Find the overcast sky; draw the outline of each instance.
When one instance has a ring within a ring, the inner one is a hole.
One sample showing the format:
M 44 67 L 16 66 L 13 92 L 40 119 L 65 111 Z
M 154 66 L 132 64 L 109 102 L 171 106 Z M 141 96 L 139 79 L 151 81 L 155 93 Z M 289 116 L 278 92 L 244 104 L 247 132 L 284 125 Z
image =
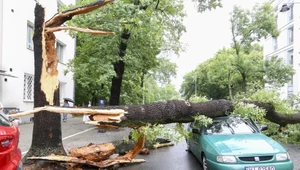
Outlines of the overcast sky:
M 183 77 L 186 73 L 190 72 L 196 68 L 200 63 L 205 61 L 210 58 L 220 49 L 224 47 L 230 47 L 231 43 L 230 22 L 229 24 L 230 13 L 235 5 L 239 6 L 245 9 L 247 8 L 250 9 L 257 3 L 261 3 L 266 0 L 222 0 L 223 7 L 215 10 L 209 11 L 202 13 L 198 13 L 195 5 L 192 0 L 184 0 L 187 16 L 184 21 L 187 31 L 182 38 L 182 42 L 186 44 L 187 46 L 186 52 L 181 53 L 179 57 L 173 55 L 172 61 L 177 63 L 178 68 L 177 71 L 177 78 L 173 79 L 172 83 L 175 84 L 176 89 L 179 89 L 181 84 L 183 81 Z

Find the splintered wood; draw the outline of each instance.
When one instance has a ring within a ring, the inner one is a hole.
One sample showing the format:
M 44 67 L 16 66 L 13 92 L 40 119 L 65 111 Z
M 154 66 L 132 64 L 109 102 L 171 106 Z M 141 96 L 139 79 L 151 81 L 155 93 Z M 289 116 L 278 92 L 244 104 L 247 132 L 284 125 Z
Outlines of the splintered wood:
M 104 168 L 111 167 L 118 164 L 133 163 L 142 163 L 146 161 L 143 159 L 134 159 L 139 152 L 144 147 L 145 139 L 144 135 L 141 135 L 137 143 L 136 144 L 126 155 L 113 158 L 109 159 L 109 157 L 113 154 L 115 150 L 115 146 L 111 143 L 97 144 L 90 144 L 87 146 L 70 149 L 69 154 L 70 152 L 70 156 L 51 155 L 43 157 L 29 157 L 26 159 L 35 160 L 45 160 L 72 163 L 91 166 L 100 168 Z
M 146 161 L 143 159 L 135 159 L 131 160 L 121 159 L 118 157 L 117 158 L 119 159 L 110 159 L 103 161 L 99 162 L 95 162 L 81 159 L 75 157 L 56 155 L 49 155 L 51 156 L 37 157 L 29 157 L 26 159 L 33 160 L 43 160 L 54 161 L 72 163 L 91 166 L 93 167 L 104 168 L 110 167 L 114 165 L 120 164 L 137 163 L 142 163 Z
M 88 160 L 92 161 L 97 162 L 108 159 L 115 151 L 115 147 L 112 143 L 96 144 L 92 144 L 92 143 L 87 146 L 75 148 L 73 148 L 69 150 L 69 154 L 73 157 L 76 157 L 81 159 Z
M 79 108 L 74 108 L 58 107 L 50 106 L 47 106 L 43 107 L 39 107 L 29 111 L 25 111 L 21 113 L 9 115 L 10 117 L 15 118 L 16 118 L 32 114 L 39 113 L 42 111 L 49 111 L 49 112 L 61 114 L 64 113 L 72 114 L 83 115 L 87 114 L 88 115 L 95 115 L 97 116 L 93 116 L 93 119 L 99 122 L 103 122 L 110 123 L 114 122 L 115 123 L 119 123 L 122 121 L 122 117 L 128 112 L 126 112 L 122 109 L 99 109 Z

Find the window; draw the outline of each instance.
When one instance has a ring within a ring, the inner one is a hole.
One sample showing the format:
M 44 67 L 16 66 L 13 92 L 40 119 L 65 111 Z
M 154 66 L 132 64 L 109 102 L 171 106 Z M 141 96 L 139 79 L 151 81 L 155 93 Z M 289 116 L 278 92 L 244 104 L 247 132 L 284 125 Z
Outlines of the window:
M 59 12 L 60 5 L 61 6 L 64 4 L 59 0 L 57 0 L 57 12 Z
M 64 61 L 63 54 L 64 50 L 64 46 L 65 47 L 62 43 L 58 42 L 56 44 L 57 55 L 59 59 L 59 61 L 63 63 Z
M 256 128 L 250 123 L 243 119 L 238 117 L 230 117 L 228 118 L 215 119 L 212 124 L 208 125 L 205 130 L 205 134 L 208 135 L 221 135 L 240 134 L 249 134 L 258 132 Z
M 63 102 L 63 98 L 67 97 L 65 95 L 65 89 L 66 83 L 62 82 L 60 82 L 59 85 L 59 91 L 60 95 L 59 93 L 60 97 L 60 101 Z
M 288 28 L 288 45 L 292 44 L 293 42 L 293 38 L 294 32 L 293 27 L 289 27 L 291 28 Z
M 33 50 L 33 33 L 34 35 L 33 26 L 31 24 L 27 24 L 27 48 L 31 50 Z
M 278 49 L 278 45 L 277 38 L 274 38 L 273 36 L 273 49 L 274 51 Z
M 27 100 L 32 101 L 34 100 L 34 76 L 29 74 L 24 74 L 24 80 L 23 95 L 23 100 Z
M 274 12 L 275 14 L 278 10 L 278 6 L 275 6 L 274 8 Z
M 287 63 L 288 65 L 293 66 L 293 50 L 289 50 L 287 53 Z M 294 91 L 292 89 L 292 88 L 289 87 L 293 87 L 293 74 L 291 77 L 291 81 L 288 82 L 288 88 L 289 86 L 288 92 Z
M 293 50 L 289 50 L 287 55 L 287 59 L 288 63 L 286 64 L 293 66 Z
M 294 19 L 293 14 L 293 4 L 289 7 L 290 9 L 288 11 L 288 21 L 290 21 Z

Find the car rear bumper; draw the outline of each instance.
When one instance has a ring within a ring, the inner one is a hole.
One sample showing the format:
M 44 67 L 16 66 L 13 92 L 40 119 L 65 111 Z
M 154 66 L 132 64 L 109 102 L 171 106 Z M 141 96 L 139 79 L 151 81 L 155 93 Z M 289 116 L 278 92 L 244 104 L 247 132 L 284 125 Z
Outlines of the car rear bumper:
M 274 166 L 275 168 L 275 170 L 293 170 L 293 165 L 292 161 L 276 162 L 275 164 L 274 162 L 270 163 L 251 164 L 232 164 L 226 163 L 228 164 L 216 162 L 210 160 L 206 160 L 208 161 L 208 165 L 209 169 L 218 170 L 225 170 L 223 169 L 230 170 L 245 170 L 247 166 L 248 167 L 261 167 Z
M 17 170 L 23 170 L 23 164 L 21 160 L 17 168 Z

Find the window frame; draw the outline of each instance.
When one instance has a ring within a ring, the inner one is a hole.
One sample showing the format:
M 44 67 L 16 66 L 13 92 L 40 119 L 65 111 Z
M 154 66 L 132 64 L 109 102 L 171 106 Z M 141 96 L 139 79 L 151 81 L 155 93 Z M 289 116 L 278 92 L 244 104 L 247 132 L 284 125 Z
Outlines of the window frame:
M 288 21 L 292 21 L 294 18 L 294 5 L 292 4 L 288 7 L 291 8 L 287 11 L 288 13 L 287 12 L 288 20 Z
M 288 45 L 289 45 L 293 44 L 294 40 L 294 36 L 293 38 L 294 34 L 294 27 L 292 26 L 287 29 L 288 37 Z
M 34 49 L 33 37 L 34 33 L 34 27 L 32 23 L 28 22 L 27 23 L 27 32 L 26 41 L 26 45 L 27 49 L 32 50 Z
M 60 80 L 59 84 L 59 88 L 60 102 L 63 102 L 63 98 L 67 97 L 66 96 L 65 94 L 66 90 L 66 84 L 68 83 L 64 82 L 61 82 Z
M 60 12 L 59 9 L 60 6 L 64 5 L 62 1 L 61 0 L 57 0 L 57 12 Z
M 278 41 L 276 37 L 272 37 L 273 39 L 273 49 L 274 51 L 278 49 Z
M 293 49 L 289 50 L 287 52 L 287 65 L 289 65 L 293 67 L 294 60 L 293 62 L 294 58 L 293 53 Z M 291 75 L 291 81 L 288 82 L 288 87 L 290 87 L 288 88 L 293 87 L 293 75 Z
M 33 101 L 34 99 L 34 75 L 30 74 L 24 73 L 24 77 L 23 90 L 23 100 L 26 101 Z M 31 84 L 29 84 L 29 82 L 28 78 L 31 77 Z M 31 98 L 29 97 L 27 96 L 31 96 Z M 29 92 L 30 91 L 32 92 Z
M 56 48 L 57 56 L 59 60 L 60 63 L 64 63 L 64 56 L 65 44 L 64 44 L 60 41 L 56 41 Z

